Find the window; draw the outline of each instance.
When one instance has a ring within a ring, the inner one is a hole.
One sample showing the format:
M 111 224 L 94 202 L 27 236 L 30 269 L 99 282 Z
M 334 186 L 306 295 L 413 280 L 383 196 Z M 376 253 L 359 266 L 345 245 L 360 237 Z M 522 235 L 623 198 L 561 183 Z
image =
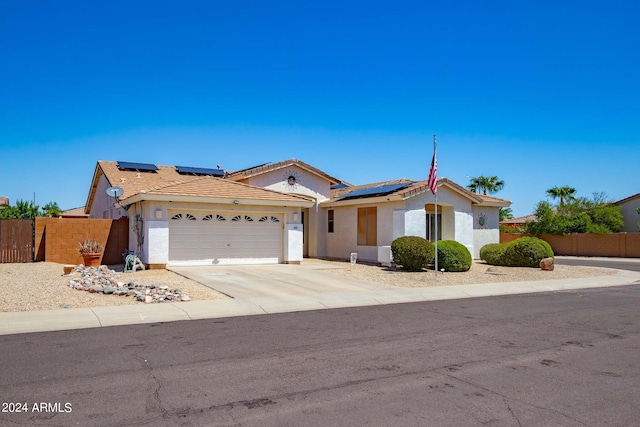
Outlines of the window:
M 330 209 L 332 210 L 328 210 L 328 233 L 333 233 L 334 231 L 334 210 Z
M 437 222 L 437 240 L 442 240 L 442 216 L 439 212 L 437 215 L 433 212 L 427 212 L 426 217 L 426 239 L 432 242 L 436 242 L 436 220 Z
M 377 246 L 377 207 L 369 207 L 367 208 L 358 208 L 357 229 L 357 244 L 360 246 Z

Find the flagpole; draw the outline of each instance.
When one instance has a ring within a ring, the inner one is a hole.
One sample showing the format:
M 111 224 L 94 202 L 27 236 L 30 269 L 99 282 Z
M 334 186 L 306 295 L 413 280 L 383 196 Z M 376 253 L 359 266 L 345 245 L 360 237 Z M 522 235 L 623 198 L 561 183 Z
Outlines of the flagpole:
M 438 209 L 437 186 L 437 177 L 436 179 L 436 192 L 434 193 L 435 199 L 434 221 L 435 223 L 435 275 L 437 278 L 438 272 Z M 434 133 L 434 159 L 436 159 L 436 136 Z

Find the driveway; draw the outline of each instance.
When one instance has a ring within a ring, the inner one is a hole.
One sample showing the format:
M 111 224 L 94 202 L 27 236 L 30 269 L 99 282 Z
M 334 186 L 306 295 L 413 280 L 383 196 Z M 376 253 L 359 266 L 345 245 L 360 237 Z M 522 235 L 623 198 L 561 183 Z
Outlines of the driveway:
M 243 299 L 264 298 L 283 298 L 295 296 L 305 296 L 323 293 L 335 293 L 371 290 L 390 289 L 390 287 L 380 284 L 331 275 L 328 270 L 339 268 L 349 268 L 349 265 L 331 267 L 311 263 L 297 265 L 284 264 L 262 265 L 173 267 L 167 269 L 234 298 Z

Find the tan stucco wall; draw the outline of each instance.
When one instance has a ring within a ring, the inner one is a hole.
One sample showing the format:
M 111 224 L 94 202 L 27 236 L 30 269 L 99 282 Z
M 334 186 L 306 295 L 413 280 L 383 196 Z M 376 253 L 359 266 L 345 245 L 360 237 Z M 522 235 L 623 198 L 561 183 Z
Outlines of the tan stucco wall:
M 330 182 L 295 165 L 291 165 L 276 170 L 252 177 L 242 181 L 248 184 L 285 193 L 308 196 L 316 200 L 316 204 L 309 209 L 308 218 L 304 218 L 308 225 L 308 253 L 310 257 L 327 257 L 326 225 L 326 212 L 319 207 L 319 203 L 330 198 Z M 296 184 L 293 186 L 288 185 L 287 178 L 291 175 L 296 176 Z
M 484 245 L 492 243 L 499 243 L 500 239 L 499 224 L 499 208 L 495 207 L 481 207 L 473 206 L 473 240 L 474 251 L 472 254 L 475 259 L 479 258 L 479 251 Z M 483 227 L 480 223 L 480 218 L 485 217 L 485 223 Z
M 357 252 L 359 260 L 371 261 L 376 262 L 378 257 L 378 246 L 389 246 L 393 240 L 394 236 L 394 211 L 402 208 L 403 202 L 393 202 L 395 203 L 372 204 L 368 204 L 331 208 L 325 209 L 325 217 L 327 209 L 334 209 L 334 233 L 326 233 L 327 238 L 327 256 L 331 258 L 345 259 L 349 259 L 351 252 Z M 370 206 L 377 206 L 377 246 L 358 246 L 357 241 L 357 212 L 358 208 L 372 207 Z M 326 231 L 326 224 L 324 230 Z

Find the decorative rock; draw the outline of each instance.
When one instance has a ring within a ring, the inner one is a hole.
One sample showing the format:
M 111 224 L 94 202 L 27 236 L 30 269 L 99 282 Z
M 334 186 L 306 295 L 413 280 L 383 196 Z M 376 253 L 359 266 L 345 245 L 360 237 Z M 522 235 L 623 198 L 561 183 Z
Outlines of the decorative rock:
M 76 266 L 74 272 L 81 275 L 69 281 L 69 285 L 72 289 L 89 291 L 95 293 L 109 294 L 133 297 L 138 301 L 146 303 L 159 303 L 177 301 L 189 301 L 192 299 L 187 295 L 183 295 L 180 289 L 171 289 L 167 286 L 157 286 L 153 284 L 147 285 L 140 284 L 136 285 L 133 281 L 127 283 L 118 281 L 118 273 L 105 266 L 95 267 Z
M 554 269 L 554 259 L 550 257 L 549 258 L 545 258 L 540 261 L 540 268 L 544 271 L 553 271 Z

